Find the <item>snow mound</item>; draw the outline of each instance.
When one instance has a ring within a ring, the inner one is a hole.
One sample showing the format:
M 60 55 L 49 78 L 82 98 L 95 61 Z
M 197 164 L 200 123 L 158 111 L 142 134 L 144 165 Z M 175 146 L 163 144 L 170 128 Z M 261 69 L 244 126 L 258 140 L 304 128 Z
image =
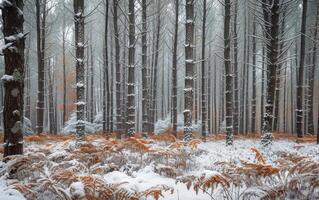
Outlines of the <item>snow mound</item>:
M 172 127 L 171 118 L 170 116 L 166 118 L 158 120 L 155 124 L 155 131 L 153 131 L 157 134 L 163 133 L 164 132 L 168 129 Z M 177 117 L 177 131 L 183 131 L 184 127 L 184 118 L 183 114 L 178 114 Z M 193 131 L 198 132 L 200 131 L 201 126 L 201 122 L 200 120 L 196 122 L 198 123 L 193 122 L 192 128 L 193 126 Z
M 76 123 L 77 125 L 76 113 L 72 113 L 69 120 L 67 121 L 65 126 L 62 131 L 62 133 L 69 134 L 75 134 L 76 132 Z M 85 127 L 85 132 L 91 134 L 96 132 L 95 125 L 94 123 L 91 123 L 87 121 L 84 121 Z

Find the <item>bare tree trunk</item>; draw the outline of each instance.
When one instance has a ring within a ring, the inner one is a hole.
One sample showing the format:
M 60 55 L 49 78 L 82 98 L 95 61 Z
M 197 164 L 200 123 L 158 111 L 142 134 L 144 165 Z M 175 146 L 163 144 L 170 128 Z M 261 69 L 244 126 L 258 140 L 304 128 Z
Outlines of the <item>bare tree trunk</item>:
M 49 131 L 51 134 L 55 134 L 56 133 L 55 131 L 54 108 L 54 104 L 53 87 L 53 82 L 52 78 L 51 69 L 53 67 L 53 63 L 51 62 L 52 58 L 49 58 L 47 62 L 47 75 L 48 79 L 47 83 L 48 87 L 49 92 L 48 90 L 49 112 Z
M 230 0 L 225 0 L 225 8 L 224 29 L 224 59 L 225 71 L 226 83 L 225 81 L 226 87 L 225 95 L 226 107 L 226 117 L 225 115 L 226 123 L 226 144 L 228 145 L 232 145 L 233 143 L 233 120 L 232 122 L 233 116 L 233 106 L 232 101 L 233 103 L 232 90 L 233 90 L 231 62 L 230 57 L 230 23 L 231 5 Z
M 84 20 L 84 0 L 75 0 L 73 1 L 74 5 L 74 9 L 75 35 L 76 57 L 76 75 L 77 103 L 76 101 L 77 112 L 76 110 L 77 116 L 76 132 L 77 138 L 78 140 L 82 140 L 84 136 L 85 132 L 85 126 L 84 122 L 85 114 L 85 99 L 84 78 L 84 74 L 85 70 L 84 63 Z
M 234 39 L 233 43 L 234 47 L 234 64 L 233 68 L 234 72 L 234 101 L 233 120 L 233 130 L 235 134 L 239 133 L 239 96 L 238 79 L 239 75 L 238 68 L 238 43 L 237 26 L 238 6 L 238 1 L 236 0 L 234 2 L 234 20 L 233 29 Z
M 66 30 L 65 32 L 66 25 L 65 18 L 65 14 L 63 14 L 63 24 L 62 41 L 62 57 L 63 75 L 63 112 L 62 116 L 63 120 L 62 119 L 63 125 L 63 127 L 67 119 L 66 118 L 67 115 L 66 110 L 67 87 L 66 86 L 66 49 L 65 45 L 66 41 Z
M 175 20 L 174 39 L 173 51 L 172 60 L 172 94 L 171 98 L 172 104 L 172 118 L 171 116 L 172 121 L 173 129 L 172 127 L 172 132 L 176 137 L 177 135 L 177 54 L 178 34 L 178 29 L 179 9 L 179 0 L 175 0 Z
M 135 0 L 129 0 L 129 45 L 128 66 L 128 70 L 127 91 L 127 115 L 126 126 L 127 136 L 133 136 L 135 133 L 135 80 L 135 39 L 136 41 L 135 34 Z
M 253 24 L 253 28 L 252 45 L 252 67 L 253 71 L 252 78 L 252 82 L 253 86 L 252 91 L 252 98 L 251 103 L 252 105 L 251 110 L 252 108 L 251 115 L 251 130 L 254 134 L 256 131 L 256 68 L 257 68 L 256 64 L 257 44 L 256 38 L 257 36 L 257 30 L 256 20 L 254 16 Z
M 3 2 L 1 6 L 3 25 L 2 29 L 3 31 L 5 47 L 3 50 L 5 65 L 5 74 L 2 78 L 5 90 L 3 119 L 4 123 L 4 151 L 3 155 L 4 157 L 17 154 L 23 154 L 23 120 L 24 74 L 24 61 L 25 35 L 23 32 L 23 28 L 24 18 L 22 13 L 24 5 L 22 0 L 8 0 Z M 15 49 L 15 51 L 10 50 L 9 48 Z
M 45 16 L 46 16 L 45 12 L 45 8 L 42 12 L 44 12 L 41 20 L 41 7 L 40 0 L 36 0 L 36 16 L 37 38 L 37 50 L 38 72 L 38 90 L 37 111 L 37 133 L 41 133 L 43 132 L 44 106 L 44 79 L 45 75 L 44 66 L 44 58 L 45 38 L 45 27 L 46 21 Z M 46 2 L 47 1 L 45 1 L 41 3 L 45 6 Z
M 194 0 L 186 0 L 185 3 L 186 3 L 185 7 L 186 11 L 185 36 L 185 78 L 184 101 L 184 140 L 187 141 L 191 140 L 193 131 L 192 122 L 193 98 L 194 76 Z
M 89 51 L 90 55 L 90 70 L 89 74 L 90 82 L 90 95 L 89 93 L 90 98 L 89 99 L 90 103 L 89 110 L 90 108 L 89 117 L 89 122 L 93 123 L 95 111 L 94 100 L 94 65 L 93 48 L 93 43 L 92 28 L 90 31 L 90 47 Z
M 308 94 L 309 100 L 308 117 L 308 128 L 307 132 L 310 133 L 314 134 L 314 120 L 313 116 L 314 102 L 314 89 L 315 71 L 317 59 L 317 43 L 315 42 L 313 43 L 312 54 L 312 65 L 310 70 L 309 85 L 310 86 Z M 315 25 L 313 38 L 316 42 L 318 40 L 318 36 L 319 18 L 319 3 L 317 3 L 317 10 L 316 23 Z
M 104 44 L 104 61 L 103 80 L 103 98 L 102 102 L 103 110 L 103 133 L 104 133 L 110 130 L 110 124 L 109 119 L 110 113 L 109 115 L 110 107 L 110 92 L 109 81 L 108 55 L 108 50 L 107 46 L 108 42 L 108 15 L 109 1 L 106 1 L 105 10 L 105 21 Z M 117 0 L 114 2 L 112 3 L 117 3 Z M 117 4 L 114 5 L 117 6 Z
M 142 131 L 145 135 L 149 130 L 149 118 L 148 114 L 149 106 L 148 91 L 149 93 L 148 76 L 148 72 L 147 51 L 147 5 L 146 0 L 142 0 L 142 88 Z
M 25 105 L 24 107 L 25 117 L 31 120 L 31 95 L 30 97 L 31 91 L 31 68 L 29 64 L 30 52 L 31 41 L 31 37 L 28 38 L 26 53 L 25 56 L 25 70 L 26 72 L 25 76 L 26 78 L 25 82 L 26 86 L 26 90 L 24 94 L 25 96 Z
M 273 117 L 274 99 L 275 95 L 276 79 L 276 71 L 278 68 L 278 56 L 279 44 L 278 40 L 279 32 L 279 19 L 280 11 L 279 0 L 274 0 L 272 4 L 264 4 L 265 7 L 271 5 L 269 8 L 264 8 L 263 10 L 264 12 L 265 30 L 267 30 L 266 37 L 269 41 L 266 42 L 267 50 L 267 82 L 266 101 L 265 110 L 263 131 L 261 144 L 266 145 L 270 144 L 273 138 L 272 136 L 273 128 L 272 130 Z
M 202 136 L 204 140 L 206 140 L 207 130 L 207 101 L 206 82 L 206 75 L 207 77 L 205 66 L 205 54 L 206 30 L 206 15 L 207 11 L 206 6 L 206 0 L 203 0 L 203 12 L 202 31 L 202 54 L 201 73 L 202 77 L 201 82 L 201 93 L 202 97 L 201 101 L 202 105 L 201 109 L 203 110 L 201 112 L 202 116 Z
M 303 121 L 303 92 L 304 74 L 304 70 L 305 50 L 305 40 L 306 28 L 307 8 L 307 0 L 303 0 L 303 4 L 302 9 L 303 7 L 302 14 L 301 32 L 300 49 L 300 57 L 298 70 L 297 89 L 297 102 L 296 117 L 296 121 L 297 129 L 296 127 L 297 135 L 299 138 L 303 137 L 302 127 Z
M 156 26 L 157 24 L 156 31 L 156 36 L 155 49 L 154 56 L 153 75 L 153 81 L 152 98 L 151 121 L 150 119 L 151 126 L 151 132 L 154 132 L 155 123 L 157 119 L 157 115 L 158 111 L 156 100 L 157 100 L 157 76 L 158 66 L 159 48 L 160 35 L 161 19 L 160 11 L 161 9 L 161 1 L 159 0 L 157 2 L 157 20 Z

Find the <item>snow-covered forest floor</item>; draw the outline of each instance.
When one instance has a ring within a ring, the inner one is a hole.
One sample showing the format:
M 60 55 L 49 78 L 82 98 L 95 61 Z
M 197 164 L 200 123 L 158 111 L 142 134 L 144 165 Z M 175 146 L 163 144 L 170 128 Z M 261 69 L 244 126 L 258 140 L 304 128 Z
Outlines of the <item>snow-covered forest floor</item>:
M 319 146 L 311 142 L 298 144 L 292 139 L 287 140 L 279 139 L 275 140 L 271 146 L 263 148 L 257 139 L 236 139 L 233 146 L 227 148 L 222 136 L 209 138 L 206 143 L 198 139 L 185 143 L 166 133 L 146 139 L 142 139 L 137 137 L 123 140 L 109 139 L 100 134 L 88 136 L 81 146 L 77 146 L 73 136 L 32 135 L 25 138 L 25 144 L 24 155 L 5 158 L 5 162 L 0 162 L 0 199 L 48 199 L 52 200 L 59 199 L 86 199 L 90 200 L 105 199 L 115 200 L 130 199 L 206 200 L 215 199 L 319 199 Z

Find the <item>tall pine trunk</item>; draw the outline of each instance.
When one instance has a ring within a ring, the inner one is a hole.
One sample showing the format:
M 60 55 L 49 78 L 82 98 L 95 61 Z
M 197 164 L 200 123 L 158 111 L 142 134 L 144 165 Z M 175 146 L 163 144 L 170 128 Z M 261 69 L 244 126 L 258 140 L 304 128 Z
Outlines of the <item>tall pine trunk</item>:
M 2 29 L 4 37 L 5 48 L 3 50 L 5 65 L 5 76 L 2 77 L 5 92 L 4 101 L 3 121 L 4 123 L 4 151 L 3 155 L 4 157 L 17 154 L 23 154 L 23 118 L 24 72 L 24 57 L 25 39 L 25 35 L 23 32 L 23 25 L 24 21 L 23 10 L 24 5 L 23 0 L 8 0 L 2 2 L 1 6 L 3 25 Z
M 205 54 L 206 30 L 206 14 L 207 10 L 206 5 L 206 0 L 203 0 L 203 12 L 202 31 L 202 54 L 201 73 L 202 77 L 201 78 L 201 93 L 202 97 L 201 102 L 201 111 L 202 117 L 201 115 L 202 121 L 202 136 L 204 140 L 206 140 L 207 130 L 207 105 L 206 78 L 207 76 L 205 66 Z
M 127 136 L 133 136 L 135 133 L 135 80 L 135 44 L 136 40 L 135 35 L 135 0 L 129 0 L 129 42 L 128 63 L 128 70 L 127 91 L 127 115 L 126 126 Z
M 187 141 L 191 140 L 192 136 L 193 127 L 192 126 L 192 115 L 193 105 L 193 101 L 194 73 L 194 0 L 186 0 L 185 3 L 186 14 L 185 33 L 185 77 L 184 100 L 184 140 Z
M 230 56 L 230 29 L 231 5 L 230 0 L 225 0 L 225 8 L 224 29 L 224 54 L 225 76 L 225 80 L 226 88 L 225 92 L 226 110 L 225 114 L 226 126 L 226 144 L 228 145 L 232 145 L 233 143 L 233 120 L 232 122 L 233 116 L 233 100 L 232 93 L 233 85 L 232 75 L 233 77 L 232 70 Z
M 179 0 L 175 0 L 175 17 L 174 40 L 173 48 L 172 63 L 172 94 L 171 98 L 172 106 L 172 116 L 171 116 L 173 128 L 172 126 L 172 132 L 176 137 L 177 135 L 177 54 L 178 34 L 178 30 L 179 6 Z
M 300 48 L 300 55 L 298 71 L 297 82 L 297 98 L 296 119 L 296 128 L 298 138 L 303 137 L 302 125 L 303 127 L 303 93 L 304 73 L 305 53 L 305 40 L 306 28 L 307 8 L 307 1 L 309 0 L 303 0 L 302 13 L 301 31 Z
M 75 35 L 76 58 L 76 93 L 77 98 L 76 107 L 77 120 L 76 127 L 76 132 L 77 138 L 78 140 L 82 140 L 84 136 L 85 132 L 85 126 L 84 122 L 85 116 L 85 98 L 84 75 L 85 71 L 84 62 L 84 45 L 85 41 L 84 28 L 84 0 L 74 0 L 73 3 L 74 9 Z

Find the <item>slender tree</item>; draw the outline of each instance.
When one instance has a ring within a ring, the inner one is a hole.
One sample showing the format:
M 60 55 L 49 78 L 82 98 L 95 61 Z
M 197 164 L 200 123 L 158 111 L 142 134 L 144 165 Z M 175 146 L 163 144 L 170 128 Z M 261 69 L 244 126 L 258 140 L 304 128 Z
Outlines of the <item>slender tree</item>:
M 110 109 L 111 111 L 110 104 L 110 100 L 111 96 L 110 95 L 109 76 L 109 72 L 108 55 L 108 50 L 107 46 L 108 42 L 108 18 L 109 2 L 110 1 L 106 0 L 105 5 L 105 17 L 104 44 L 104 61 L 103 80 L 103 106 L 103 132 L 110 131 Z
M 194 75 L 194 16 L 194 0 L 186 0 L 185 3 L 186 3 L 185 7 L 186 11 L 185 36 L 185 78 L 184 101 L 184 140 L 187 141 L 191 140 L 192 136 L 193 127 L 192 126 L 192 119 L 193 101 L 193 97 Z
M 272 130 L 273 117 L 274 99 L 275 95 L 276 79 L 276 70 L 278 69 L 278 65 L 279 41 L 279 29 L 280 7 L 280 0 L 263 0 L 262 5 L 263 10 L 264 26 L 264 30 L 266 31 L 265 35 L 266 55 L 267 68 L 266 91 L 266 98 L 265 111 L 263 119 L 262 141 L 261 141 L 263 145 L 267 145 L 271 143 L 273 137 L 272 136 L 273 128 Z
M 128 66 L 128 70 L 127 91 L 127 115 L 126 126 L 127 136 L 131 136 L 135 134 L 135 81 L 135 44 L 136 40 L 135 35 L 135 0 L 129 0 L 129 39 Z
M 142 93 L 142 132 L 145 133 L 149 132 L 149 118 L 148 113 L 149 105 L 148 94 L 149 90 L 148 79 L 148 72 L 147 51 L 147 5 L 146 0 L 142 0 L 142 39 L 141 37 L 142 43 Z
M 84 21 L 85 17 L 84 12 L 84 0 L 74 0 L 73 3 L 74 9 L 75 35 L 76 58 L 76 88 L 77 98 L 76 106 L 77 110 L 76 111 L 77 116 L 76 131 L 77 139 L 81 141 L 84 136 L 85 132 L 85 126 L 84 122 L 85 114 L 85 101 L 84 103 L 85 98 L 84 75 L 85 71 L 84 62 L 84 41 L 85 37 L 84 32 Z
M 46 18 L 45 9 L 42 10 L 42 19 L 41 16 L 41 7 L 47 3 L 42 1 L 42 5 L 41 5 L 40 0 L 36 0 L 36 18 L 37 40 L 37 50 L 38 72 L 38 90 L 37 111 L 37 133 L 42 133 L 43 131 L 44 115 L 44 85 L 45 79 L 44 81 L 45 76 L 44 63 L 44 59 L 45 37 L 45 30 Z
M 24 34 L 23 30 L 24 16 L 22 11 L 24 6 L 23 0 L 8 0 L 2 2 L 0 8 L 2 12 L 3 26 L 2 28 L 4 37 L 5 46 L 3 50 L 5 65 L 5 75 L 1 78 L 4 82 L 4 92 L 5 90 L 4 103 L 3 119 L 4 125 L 4 151 L 3 155 L 4 157 L 17 154 L 23 154 L 23 113 L 24 81 L 24 58 L 25 38 L 26 34 Z
M 201 90 L 202 100 L 201 104 L 202 124 L 202 136 L 204 140 L 206 140 L 207 130 L 207 101 L 206 82 L 206 75 L 207 77 L 205 66 L 205 54 L 206 30 L 206 19 L 207 11 L 206 4 L 206 0 L 203 0 L 203 9 L 202 28 L 202 53 L 201 72 L 202 77 L 201 82 Z
M 230 0 L 225 0 L 225 8 L 224 29 L 224 56 L 225 74 L 226 80 L 225 78 L 226 89 L 225 93 L 226 109 L 225 115 L 226 123 L 226 144 L 228 145 L 232 145 L 233 143 L 233 120 L 232 122 L 233 116 L 233 106 L 232 101 L 233 103 L 232 95 L 233 83 L 232 76 L 233 76 L 231 67 L 230 52 L 231 51 L 230 46 L 230 29 L 231 5 Z
M 175 25 L 174 32 L 174 39 L 172 61 L 172 94 L 171 98 L 172 106 L 172 117 L 171 115 L 172 122 L 173 128 L 172 126 L 172 131 L 175 136 L 177 136 L 177 53 L 178 35 L 178 31 L 179 25 L 178 27 L 179 11 L 179 0 L 175 0 L 175 22 L 174 27 Z
M 304 73 L 305 53 L 305 39 L 306 29 L 307 9 L 307 4 L 308 0 L 303 0 L 302 9 L 302 15 L 300 43 L 300 54 L 298 71 L 297 82 L 297 95 L 296 122 L 296 127 L 297 135 L 299 138 L 304 136 L 303 135 L 302 129 L 303 119 L 303 93 Z

